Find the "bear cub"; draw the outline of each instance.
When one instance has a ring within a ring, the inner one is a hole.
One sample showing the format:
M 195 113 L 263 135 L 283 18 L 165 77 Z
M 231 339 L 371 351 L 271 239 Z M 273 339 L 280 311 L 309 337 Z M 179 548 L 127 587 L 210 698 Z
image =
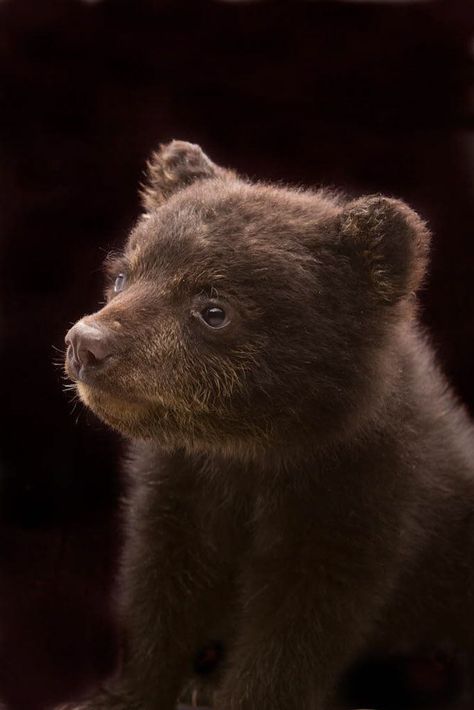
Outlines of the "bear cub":
M 132 483 L 120 583 L 125 656 L 119 676 L 76 708 L 172 710 L 191 677 L 199 649 L 222 648 L 222 658 L 212 678 L 214 707 L 224 710 L 325 710 L 341 707 L 340 684 L 346 670 L 367 654 L 402 653 L 442 647 L 461 655 L 466 668 L 466 691 L 474 672 L 474 436 L 469 420 L 440 373 L 417 320 L 416 291 L 424 277 L 430 238 L 424 222 L 403 202 L 377 195 L 351 200 L 330 193 L 253 183 L 213 163 L 196 145 L 174 140 L 152 156 L 142 197 L 144 210 L 120 255 L 108 260 L 107 304 L 77 322 L 67 334 L 66 370 L 83 402 L 106 423 L 130 439 L 129 472 Z

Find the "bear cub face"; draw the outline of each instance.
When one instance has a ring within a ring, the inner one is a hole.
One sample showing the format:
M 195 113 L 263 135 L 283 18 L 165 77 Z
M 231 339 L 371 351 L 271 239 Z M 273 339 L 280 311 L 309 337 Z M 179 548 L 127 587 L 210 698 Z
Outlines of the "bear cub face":
M 249 182 L 211 163 L 198 146 L 174 140 L 152 156 L 143 201 L 146 210 L 129 236 L 122 254 L 107 260 L 107 305 L 81 320 L 67 333 L 66 373 L 76 384 L 80 397 L 101 419 L 129 437 L 156 438 L 164 447 L 186 447 L 193 450 L 251 451 L 309 440 L 316 446 L 361 426 L 383 396 L 384 384 L 391 383 L 399 365 L 396 337 L 413 310 L 413 294 L 423 275 L 428 246 L 428 232 L 420 219 L 402 202 L 382 197 L 362 198 L 351 202 L 322 191 L 301 191 Z

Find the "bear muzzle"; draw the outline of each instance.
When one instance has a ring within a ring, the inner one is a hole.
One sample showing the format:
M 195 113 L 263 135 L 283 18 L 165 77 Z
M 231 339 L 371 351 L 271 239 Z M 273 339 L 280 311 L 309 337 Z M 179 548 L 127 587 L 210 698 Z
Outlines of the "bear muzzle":
M 82 318 L 68 332 L 65 337 L 65 342 L 67 346 L 66 359 L 66 370 L 69 376 L 73 379 L 86 382 L 92 379 L 102 371 L 115 351 L 114 334 L 109 329 L 95 321 L 86 322 Z

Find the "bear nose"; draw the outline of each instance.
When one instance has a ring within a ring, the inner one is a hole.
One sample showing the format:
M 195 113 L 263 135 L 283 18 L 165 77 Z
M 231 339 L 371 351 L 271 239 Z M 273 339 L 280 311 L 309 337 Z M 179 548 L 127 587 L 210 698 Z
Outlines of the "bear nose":
M 102 365 L 112 351 L 111 336 L 110 332 L 102 326 L 95 322 L 89 323 L 79 321 L 69 330 L 65 337 L 65 342 L 68 347 L 67 357 L 69 361 L 77 372 L 82 368 L 87 368 L 92 366 L 96 368 Z

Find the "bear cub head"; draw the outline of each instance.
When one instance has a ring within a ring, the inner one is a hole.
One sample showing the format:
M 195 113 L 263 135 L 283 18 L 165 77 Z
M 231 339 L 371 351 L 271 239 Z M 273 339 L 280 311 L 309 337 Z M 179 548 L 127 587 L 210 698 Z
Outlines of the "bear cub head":
M 76 384 L 81 400 L 104 421 L 127 436 L 158 440 L 162 446 L 226 452 L 279 448 L 290 453 L 293 446 L 318 446 L 341 438 L 362 427 L 381 407 L 400 373 L 401 341 L 415 310 L 413 295 L 423 276 L 429 243 L 427 228 L 417 215 L 401 201 L 373 195 L 351 201 L 324 191 L 311 191 L 254 183 L 214 164 L 197 145 L 174 140 L 153 154 L 148 166 L 148 179 L 142 193 L 144 211 L 120 253 L 107 260 L 106 306 L 78 321 L 67 334 L 66 372 Z

